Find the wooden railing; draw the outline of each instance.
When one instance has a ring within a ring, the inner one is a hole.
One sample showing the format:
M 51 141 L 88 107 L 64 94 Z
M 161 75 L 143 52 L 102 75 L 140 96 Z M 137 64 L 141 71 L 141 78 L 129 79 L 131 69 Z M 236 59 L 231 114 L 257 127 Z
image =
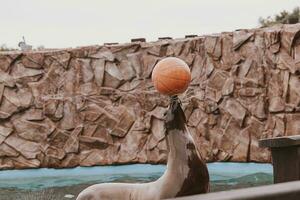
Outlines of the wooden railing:
M 293 182 L 289 182 L 270 185 L 250 188 L 227 191 L 211 193 L 200 195 L 189 196 L 185 197 L 176 198 L 173 200 L 300 200 L 300 181 L 295 181 Z

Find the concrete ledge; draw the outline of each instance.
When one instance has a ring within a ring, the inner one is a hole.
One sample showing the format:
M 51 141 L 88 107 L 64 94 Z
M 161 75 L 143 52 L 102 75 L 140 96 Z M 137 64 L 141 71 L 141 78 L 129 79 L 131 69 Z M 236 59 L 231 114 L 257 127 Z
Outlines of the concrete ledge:
M 263 139 L 259 141 L 259 146 L 262 147 L 277 148 L 282 147 L 299 146 L 300 146 L 300 135 L 296 135 L 292 136 L 278 137 L 277 138 Z
M 290 182 L 271 185 L 242 189 L 221 192 L 211 193 L 186 197 L 174 198 L 177 200 L 299 200 L 300 198 L 300 181 L 293 181 L 295 182 Z

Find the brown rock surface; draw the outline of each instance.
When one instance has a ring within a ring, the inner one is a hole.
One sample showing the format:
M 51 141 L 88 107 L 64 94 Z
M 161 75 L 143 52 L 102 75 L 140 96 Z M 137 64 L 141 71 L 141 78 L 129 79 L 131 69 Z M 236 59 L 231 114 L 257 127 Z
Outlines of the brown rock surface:
M 36 158 L 37 154 L 39 154 L 41 151 L 40 144 L 32 142 L 19 138 L 15 136 L 8 136 L 10 137 L 6 138 L 5 143 L 13 148 L 21 154 L 27 159 L 31 159 Z
M 246 114 L 246 110 L 237 100 L 233 99 L 228 99 L 224 104 L 224 110 L 230 114 L 235 120 L 239 122 L 240 126 L 244 125 L 243 124 L 244 119 Z
M 0 126 L 0 145 L 13 131 L 13 129 L 8 127 Z
M 4 143 L 0 144 L 0 157 L 15 157 L 19 155 L 19 154 L 16 150 Z
M 187 91 L 180 96 L 188 121 L 188 126 L 203 157 L 208 161 L 270 162 L 270 151 L 257 147 L 260 138 L 299 134 L 300 128 L 300 75 L 300 40 L 299 36 L 300 24 L 295 24 L 223 33 L 215 35 L 174 40 L 160 40 L 156 42 L 149 42 L 83 47 L 81 48 L 43 51 L 0 53 L 0 169 L 6 169 L 36 167 L 66 167 L 132 163 L 164 163 L 166 159 L 166 145 L 164 135 L 164 113 L 168 104 L 168 98 L 157 93 L 154 88 L 150 79 L 152 70 L 157 61 L 168 56 L 176 56 L 187 62 L 191 69 L 192 81 Z

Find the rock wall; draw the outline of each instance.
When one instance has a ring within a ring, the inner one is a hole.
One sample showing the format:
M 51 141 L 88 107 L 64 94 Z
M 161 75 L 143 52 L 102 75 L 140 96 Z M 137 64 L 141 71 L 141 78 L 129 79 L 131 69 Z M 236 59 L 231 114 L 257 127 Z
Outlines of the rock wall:
M 180 96 L 188 121 L 188 125 L 202 155 L 208 161 L 270 162 L 270 151 L 258 147 L 258 138 L 299 134 L 300 127 L 300 24 L 294 25 L 277 26 L 263 29 L 243 30 L 199 37 L 190 37 L 183 39 L 165 39 L 150 43 L 136 41 L 128 44 L 96 46 L 40 52 L 5 52 L 0 55 L 0 169 L 51 167 L 66 167 L 134 163 L 164 163 L 166 159 L 166 146 L 163 130 L 163 114 L 168 104 L 168 98 L 158 94 L 153 87 L 150 78 L 153 67 L 160 59 L 169 56 L 176 56 L 186 61 L 192 70 L 192 81 L 188 90 Z

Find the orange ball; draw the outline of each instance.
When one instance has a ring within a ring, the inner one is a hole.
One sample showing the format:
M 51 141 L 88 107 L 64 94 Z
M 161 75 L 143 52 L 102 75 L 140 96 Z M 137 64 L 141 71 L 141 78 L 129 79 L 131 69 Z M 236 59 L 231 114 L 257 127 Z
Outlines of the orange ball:
M 154 87 L 162 94 L 168 95 L 171 96 L 179 94 L 184 92 L 187 88 L 191 80 L 191 75 L 189 67 L 184 61 L 178 58 L 172 57 L 167 57 L 158 62 L 155 66 L 152 72 L 152 80 L 154 84 Z

